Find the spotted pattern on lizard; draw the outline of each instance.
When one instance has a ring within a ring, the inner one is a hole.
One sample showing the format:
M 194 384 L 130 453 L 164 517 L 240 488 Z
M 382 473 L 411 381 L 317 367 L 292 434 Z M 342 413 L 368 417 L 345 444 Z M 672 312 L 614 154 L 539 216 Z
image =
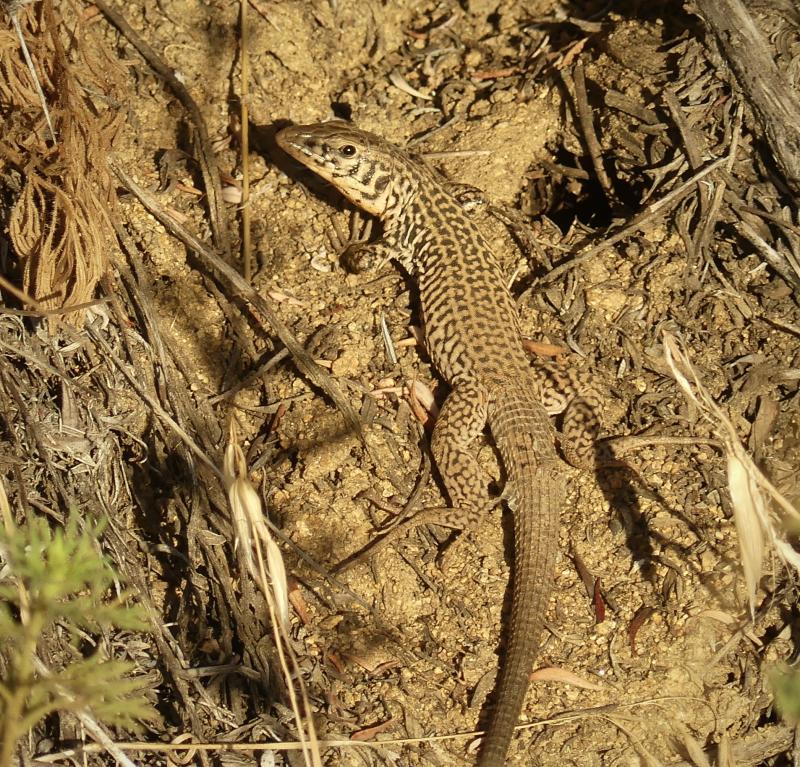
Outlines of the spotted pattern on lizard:
M 514 516 L 514 543 L 512 605 L 504 659 L 499 673 L 495 707 L 479 756 L 478 767 L 500 767 L 504 762 L 523 704 L 549 601 L 558 546 L 559 514 L 565 498 L 565 466 L 555 449 L 556 434 L 541 400 L 546 376 L 534 374 L 524 351 L 518 314 L 496 257 L 478 227 L 462 207 L 447 181 L 429 166 L 376 135 L 337 121 L 285 128 L 276 136 L 280 148 L 337 188 L 349 201 L 382 220 L 384 237 L 377 242 L 359 246 L 349 254 L 350 264 L 360 270 L 394 257 L 414 278 L 419 290 L 428 351 L 435 366 L 451 387 L 433 431 L 430 447 L 452 508 L 438 522 L 463 529 L 475 529 L 495 502 L 486 495 L 484 476 L 476 458 L 473 444 L 488 423 L 508 476 L 503 496 Z

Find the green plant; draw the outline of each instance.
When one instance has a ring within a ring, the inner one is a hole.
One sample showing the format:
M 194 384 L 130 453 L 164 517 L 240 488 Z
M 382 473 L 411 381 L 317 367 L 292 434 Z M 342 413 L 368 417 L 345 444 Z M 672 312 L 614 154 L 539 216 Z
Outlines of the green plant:
M 775 699 L 777 707 L 782 716 L 791 724 L 797 724 L 800 720 L 800 669 L 793 669 L 786 667 L 782 667 L 773 671 L 769 678 L 775 694 Z
M 86 656 L 78 650 L 81 632 L 95 632 L 112 627 L 145 631 L 146 624 L 139 609 L 125 604 L 125 596 L 107 600 L 116 576 L 96 547 L 98 528 L 80 530 L 74 515 L 65 527 L 53 530 L 46 519 L 32 516 L 24 527 L 16 527 L 6 512 L 4 529 L 0 534 L 0 561 L 5 567 L 0 585 L 0 649 L 5 657 L 4 673 L 0 680 L 0 767 L 10 766 L 17 740 L 45 716 L 54 711 L 90 712 L 98 720 L 118 726 L 134 726 L 137 719 L 149 718 L 153 711 L 143 696 L 140 683 L 128 676 L 133 668 L 131 663 L 105 658 L 100 651 Z M 77 660 L 60 669 L 47 670 L 37 657 L 38 645 L 56 623 L 68 631 Z

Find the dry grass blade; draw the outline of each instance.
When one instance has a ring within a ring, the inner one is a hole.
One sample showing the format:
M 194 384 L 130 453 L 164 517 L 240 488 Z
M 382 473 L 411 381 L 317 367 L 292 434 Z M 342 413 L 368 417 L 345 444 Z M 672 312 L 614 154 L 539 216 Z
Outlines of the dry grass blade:
M 0 480 L 0 519 L 6 532 L 8 534 L 14 525 L 13 516 L 5 489 L 5 484 L 1 477 Z
M 264 521 L 260 498 L 248 479 L 246 460 L 243 452 L 235 440 L 236 434 L 232 425 L 228 444 L 225 450 L 223 470 L 227 493 L 237 537 L 237 550 L 248 571 L 256 582 L 262 583 L 263 572 L 257 566 L 253 558 L 253 548 L 260 553 L 262 546 L 266 557 L 266 572 L 282 630 L 289 631 L 289 609 L 288 586 L 282 554 Z
M 260 587 L 266 598 L 280 662 L 302 746 L 303 754 L 306 764 L 321 767 L 321 757 L 310 705 L 289 635 L 288 588 L 282 555 L 264 521 L 260 499 L 248 478 L 245 456 L 238 444 L 238 437 L 235 424 L 231 421 L 223 468 L 226 488 L 237 537 L 237 548 L 246 570 Z M 294 688 L 294 678 L 300 687 L 303 705 L 301 710 Z M 290 673 L 287 657 L 293 667 Z
M 732 754 L 731 741 L 727 733 L 723 733 L 719 742 L 717 756 L 717 767 L 736 767 L 736 762 Z
M 748 594 L 750 598 L 751 614 L 754 610 L 755 595 L 762 568 L 764 549 L 764 540 L 760 520 L 768 517 L 763 497 L 743 461 L 733 452 L 726 450 L 728 487 L 731 497 Z
M 751 614 L 754 614 L 757 582 L 760 577 L 764 551 L 764 537 L 770 542 L 783 562 L 800 572 L 800 556 L 785 538 L 783 530 L 770 513 L 765 498 L 769 498 L 788 516 L 795 521 L 800 520 L 800 514 L 766 478 L 743 447 L 733 424 L 705 389 L 687 354 L 672 335 L 664 333 L 664 341 L 666 361 L 674 377 L 688 399 L 696 405 L 705 419 L 710 422 L 722 442 L 727 462 L 727 475 L 750 604 Z
M 240 107 L 241 131 L 242 198 L 241 203 L 241 210 L 242 244 L 241 249 L 243 277 L 248 282 L 252 282 L 253 264 L 251 237 L 250 178 L 249 138 L 249 85 L 250 73 L 249 50 L 249 23 L 247 14 L 248 0 L 241 0 L 240 9 L 240 48 L 241 70 L 241 103 Z
M 681 723 L 676 721 L 672 725 L 677 731 L 680 740 L 687 755 L 696 767 L 711 767 L 711 763 L 702 745 L 689 731 L 686 726 Z

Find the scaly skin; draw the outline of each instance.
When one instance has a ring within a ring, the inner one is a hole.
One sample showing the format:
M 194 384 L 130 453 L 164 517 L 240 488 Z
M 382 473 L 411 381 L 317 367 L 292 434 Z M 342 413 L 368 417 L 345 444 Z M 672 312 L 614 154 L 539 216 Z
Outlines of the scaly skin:
M 473 221 L 466 215 L 447 182 L 428 166 L 377 136 L 338 121 L 283 129 L 276 138 L 281 149 L 335 186 L 349 200 L 382 221 L 385 233 L 380 242 L 360 247 L 351 259 L 359 269 L 388 258 L 396 258 L 418 282 L 429 355 L 451 388 L 434 429 L 430 446 L 453 509 L 441 522 L 459 528 L 475 528 L 493 503 L 486 495 L 484 478 L 470 445 L 488 423 L 506 469 L 507 483 L 503 496 L 514 516 L 513 596 L 505 662 L 501 665 L 495 708 L 479 758 L 479 767 L 502 767 L 523 704 L 550 597 L 559 528 L 559 511 L 564 499 L 564 467 L 554 448 L 555 435 L 539 393 L 539 379 L 534 376 L 524 353 L 518 315 L 495 255 Z

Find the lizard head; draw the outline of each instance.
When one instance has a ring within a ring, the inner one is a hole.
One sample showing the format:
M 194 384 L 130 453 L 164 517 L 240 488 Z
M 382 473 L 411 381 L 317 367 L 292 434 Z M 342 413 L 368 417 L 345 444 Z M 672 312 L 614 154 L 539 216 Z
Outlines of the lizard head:
M 276 135 L 277 143 L 286 153 L 332 184 L 353 203 L 367 212 L 380 217 L 390 210 L 402 205 L 413 192 L 410 174 L 399 172 L 407 163 L 401 152 L 377 135 L 357 129 L 342 120 L 308 125 L 298 125 L 285 128 Z M 399 183 L 397 179 L 406 179 L 406 185 Z

